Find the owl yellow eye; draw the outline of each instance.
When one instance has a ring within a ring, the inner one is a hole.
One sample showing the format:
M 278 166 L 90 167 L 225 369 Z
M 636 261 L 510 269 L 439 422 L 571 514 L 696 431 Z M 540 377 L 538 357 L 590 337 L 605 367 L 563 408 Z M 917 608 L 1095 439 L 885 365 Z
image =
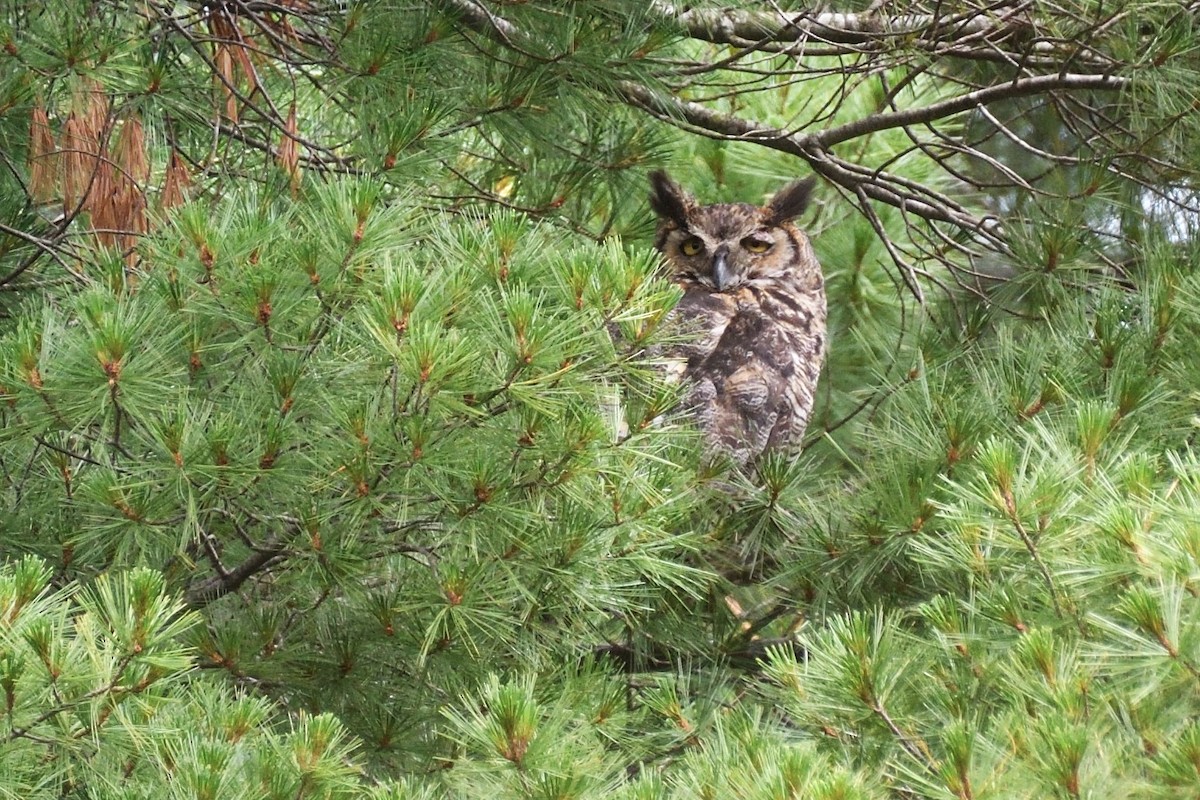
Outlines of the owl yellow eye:
M 749 237 L 741 241 L 742 246 L 751 253 L 762 253 L 767 251 L 773 244 L 768 240 Z
M 694 256 L 703 251 L 704 247 L 703 242 L 697 237 L 692 237 L 683 241 L 680 246 L 681 252 L 687 256 Z

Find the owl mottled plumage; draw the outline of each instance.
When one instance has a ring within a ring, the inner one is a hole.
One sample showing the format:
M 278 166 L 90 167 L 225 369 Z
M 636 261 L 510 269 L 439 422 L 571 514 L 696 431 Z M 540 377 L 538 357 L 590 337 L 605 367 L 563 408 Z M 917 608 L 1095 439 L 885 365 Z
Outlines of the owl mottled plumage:
M 766 205 L 724 204 L 702 206 L 663 172 L 651 173 L 651 204 L 660 218 L 656 245 L 672 268 L 674 281 L 685 291 L 675 314 L 696 338 L 671 353 L 675 367 L 691 385 L 686 402 L 710 443 L 741 463 L 751 462 L 766 451 L 798 444 L 808 423 L 826 345 L 826 304 L 821 270 L 807 236 L 790 222 L 806 208 L 813 181 L 796 181 L 778 192 Z

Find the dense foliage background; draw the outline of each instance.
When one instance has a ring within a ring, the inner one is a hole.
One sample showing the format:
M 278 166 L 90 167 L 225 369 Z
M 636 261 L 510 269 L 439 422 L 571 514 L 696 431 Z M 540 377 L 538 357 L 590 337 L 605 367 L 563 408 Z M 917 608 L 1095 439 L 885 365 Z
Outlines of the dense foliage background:
M 1200 71 L 1193 5 L 1154 2 L 998 5 L 853 2 L 826 14 L 778 3 L 558 2 L 6 2 L 0 16 L 0 797 L 995 798 L 1200 797 L 1200 461 L 1193 449 L 1200 392 L 1197 170 Z M 760 201 L 798 174 L 822 178 L 806 220 L 829 282 L 831 351 L 806 447 L 741 473 L 705 455 L 655 368 L 677 295 L 653 253 L 644 174 L 664 166 L 703 200 Z

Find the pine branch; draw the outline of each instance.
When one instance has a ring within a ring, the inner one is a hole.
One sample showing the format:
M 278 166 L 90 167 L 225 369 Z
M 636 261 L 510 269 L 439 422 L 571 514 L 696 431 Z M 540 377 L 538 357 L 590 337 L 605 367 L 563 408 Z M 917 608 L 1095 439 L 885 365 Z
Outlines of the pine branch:
M 70 274 L 71 270 L 63 259 L 56 245 L 56 241 L 42 238 L 0 222 L 0 232 L 31 244 L 36 248 L 36 252 L 32 254 L 8 274 L 0 277 L 0 287 L 7 285 L 18 278 L 32 266 L 42 254 L 48 255 L 56 261 L 65 270 Z
M 804 159 L 819 174 L 852 194 L 888 204 L 931 221 L 948 223 L 982 236 L 992 249 L 1005 249 L 1000 222 L 992 217 L 980 218 L 966 212 L 960 204 L 916 184 L 900 185 L 877 170 L 860 169 L 829 152 L 836 145 L 881 131 L 927 124 L 1003 101 L 1066 92 L 1119 91 L 1128 87 L 1128 79 L 1107 74 L 1060 73 L 1020 77 L 916 108 L 880 112 L 821 131 L 798 133 L 778 129 L 751 119 L 722 113 L 633 81 L 619 81 L 613 90 L 622 101 L 663 121 L 710 138 L 750 142 Z M 765 17 L 735 11 L 688 11 L 678 17 L 690 33 L 718 32 L 760 35 L 800 36 L 806 23 L 811 34 L 814 26 L 841 26 L 837 29 L 863 37 L 884 29 L 909 32 L 933 28 L 937 19 L 920 15 L 885 22 L 871 16 L 828 14 L 810 18 L 794 15 L 770 25 Z M 515 25 L 474 0 L 447 0 L 446 4 L 467 26 L 507 47 L 517 48 L 524 33 Z M 991 31 L 989 17 L 979 15 L 951 22 L 965 33 Z M 912 289 L 912 266 L 901 264 L 903 272 Z M 658 3 L 659 11 L 670 10 L 668 4 Z
M 722 8 L 690 8 L 681 12 L 664 0 L 656 0 L 651 7 L 664 17 L 682 26 L 692 37 L 723 44 L 766 38 L 782 42 L 794 42 L 812 39 L 824 42 L 869 45 L 887 36 L 901 36 L 911 39 L 915 34 L 923 38 L 925 34 L 949 31 L 958 36 L 996 36 L 1013 31 L 1020 23 L 1010 21 L 1014 15 L 990 14 L 971 9 L 959 14 L 942 16 L 928 13 L 893 15 L 881 13 L 878 6 L 861 13 L 758 11 Z
M 840 159 L 827 152 L 823 136 L 828 136 L 830 144 L 891 127 L 898 127 L 922 121 L 922 109 L 895 115 L 879 114 L 846 126 L 831 129 L 820 136 L 793 134 L 750 120 L 713 111 L 705 106 L 656 91 L 634 81 L 619 81 L 614 90 L 622 102 L 647 112 L 659 119 L 710 137 L 751 142 L 805 159 L 821 175 L 852 192 L 860 185 L 865 193 L 872 198 L 912 212 L 927 219 L 949 222 L 969 230 L 993 234 L 998 228 L 998 221 L 976 218 L 947 207 L 909 196 L 876 182 L 869 182 L 853 174 Z M 447 0 L 447 4 L 473 29 L 507 45 L 522 35 L 517 27 L 472 0 Z M 927 108 L 931 119 L 965 110 L 947 101 Z M 969 108 L 978 103 L 968 95 L 957 100 Z M 1027 88 L 1019 87 L 1012 96 L 1019 96 Z M 1011 95 L 998 93 L 994 100 Z M 853 126 L 863 126 L 860 132 Z
M 593 646 L 590 652 L 616 664 L 623 673 L 657 672 L 674 670 L 689 655 L 662 645 L 652 646 L 648 649 L 622 642 L 610 642 Z M 730 666 L 751 674 L 760 673 L 763 661 L 772 650 L 780 648 L 792 651 L 800 660 L 805 657 L 803 648 L 791 637 L 768 637 L 746 641 L 736 648 L 713 653 L 714 657 L 728 662 Z
M 728 45 L 732 38 L 750 40 L 768 37 L 774 40 L 794 42 L 809 38 L 831 42 L 866 44 L 876 41 L 882 36 L 907 36 L 948 29 L 961 36 L 997 34 L 1009 31 L 1014 26 L 1002 23 L 1002 17 L 969 11 L 963 14 L 942 17 L 932 14 L 887 15 L 876 10 L 858 13 L 820 12 L 761 12 L 724 8 L 690 8 L 680 13 L 672 3 L 658 0 L 651 6 L 664 17 L 672 19 L 685 28 L 690 36 Z
M 1108 75 L 1094 75 L 1065 73 L 1021 78 L 976 90 L 950 99 L 903 111 L 874 114 L 852 122 L 805 137 L 821 147 L 826 148 L 868 134 L 888 129 L 928 123 L 1001 101 L 1052 93 L 1059 90 L 1080 91 L 1118 91 L 1129 87 L 1129 79 Z
M 623 100 L 662 120 L 714 139 L 726 139 L 750 142 L 804 159 L 823 177 L 855 194 L 860 190 L 870 198 L 908 211 L 928 220 L 948 222 L 966 230 L 983 233 L 999 247 L 1000 222 L 992 217 L 978 218 L 949 204 L 930 200 L 888 185 L 882 172 L 857 168 L 826 150 L 818 134 L 794 134 L 746 119 L 714 111 L 704 106 L 653 90 L 626 80 L 617 86 Z M 831 130 L 836 143 L 853 137 L 842 136 L 847 126 Z M 906 119 L 896 121 L 895 128 L 911 123 Z M 864 127 L 880 124 L 862 121 Z M 863 132 L 872 132 L 883 129 L 877 127 Z M 873 115 L 869 121 L 886 115 Z
M 1105 55 L 1072 42 L 1050 41 L 1037 37 L 1038 22 L 1026 12 L 1028 7 L 999 4 L 981 6 L 956 13 L 887 14 L 876 4 L 862 13 L 758 11 L 721 8 L 689 8 L 681 12 L 670 2 L 658 0 L 651 7 L 661 18 L 682 28 L 690 38 L 754 50 L 803 55 L 816 45 L 825 47 L 820 54 L 863 54 L 895 46 L 898 42 L 945 57 L 1013 64 L 1019 61 L 1027 67 L 1060 68 L 1066 56 L 1081 66 L 1106 71 L 1114 69 L 1118 63 Z M 1004 47 L 1013 38 L 1030 40 L 1019 50 Z
M 512 45 L 513 41 L 521 35 L 517 27 L 502 17 L 489 11 L 483 4 L 474 0 L 444 0 L 445 4 L 465 22 L 478 32 L 497 38 L 502 42 L 508 45 Z
M 894 720 L 887 709 L 879 699 L 873 696 L 865 699 L 870 710 L 879 717 L 904 749 L 915 760 L 923 764 L 931 773 L 936 774 L 937 770 L 936 762 L 929 751 L 928 745 L 922 740 L 904 731 Z
M 278 561 L 286 551 L 285 540 L 273 539 L 264 547 L 255 551 L 244 561 L 232 570 L 193 584 L 186 589 L 184 600 L 188 607 L 195 610 L 201 609 L 210 603 L 238 590 L 245 582 Z
M 1063 610 L 1059 598 L 1059 593 L 1049 568 L 1043 559 L 1035 543 L 1022 522 L 1016 508 L 1015 500 L 1010 490 L 1004 489 L 1002 493 L 1006 515 L 1026 548 L 1046 584 L 1054 610 L 1056 616 L 1063 617 Z
M 62 714 L 83 706 L 96 699 L 106 695 L 122 693 L 118 684 L 135 657 L 136 653 L 132 652 L 125 654 L 112 668 L 112 678 L 104 685 L 91 690 L 70 701 L 62 701 L 48 708 L 22 727 L 12 727 L 4 740 L 9 741 L 25 738 L 41 743 L 49 741 L 31 734 L 31 729 Z M 85 727 L 75 733 L 75 737 L 82 737 L 92 732 L 89 728 Z M 125 689 L 123 693 L 138 694 L 142 689 L 136 686 Z

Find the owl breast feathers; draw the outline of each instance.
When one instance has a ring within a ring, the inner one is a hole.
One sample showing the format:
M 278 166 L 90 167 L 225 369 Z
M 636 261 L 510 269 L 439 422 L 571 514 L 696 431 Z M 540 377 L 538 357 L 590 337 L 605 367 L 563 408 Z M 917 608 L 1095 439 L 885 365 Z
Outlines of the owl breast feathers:
M 685 402 L 711 446 L 726 452 L 739 464 L 750 463 L 767 451 L 799 444 L 811 414 L 826 344 L 826 305 L 822 274 L 807 236 L 791 223 L 807 206 L 813 180 L 790 183 L 762 207 L 746 204 L 701 205 L 663 172 L 651 173 L 651 205 L 660 218 L 656 246 L 662 252 L 684 294 L 674 313 L 689 340 L 669 353 L 676 372 L 690 385 Z

